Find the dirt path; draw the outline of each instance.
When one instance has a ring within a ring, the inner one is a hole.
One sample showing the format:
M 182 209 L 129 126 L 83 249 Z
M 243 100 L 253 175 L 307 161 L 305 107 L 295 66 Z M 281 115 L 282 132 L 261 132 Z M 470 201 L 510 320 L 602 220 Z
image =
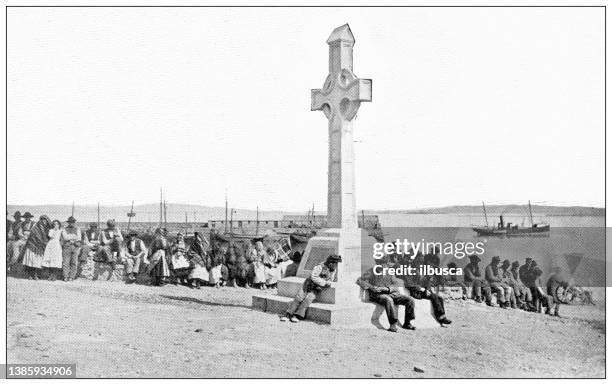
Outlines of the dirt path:
M 372 328 L 351 330 L 304 322 L 297 324 L 279 323 L 277 315 L 250 310 L 252 289 L 230 288 L 195 290 L 180 286 L 152 287 L 111 282 L 79 280 L 70 283 L 25 280 L 8 277 L 8 363 L 77 363 L 78 377 L 509 377 L 604 377 L 605 312 L 599 307 L 562 306 L 563 319 L 519 311 L 492 309 L 470 302 L 450 302 L 447 307 L 448 316 L 454 321 L 451 327 L 394 334 Z M 422 369 L 424 373 L 415 372 L 414 367 Z

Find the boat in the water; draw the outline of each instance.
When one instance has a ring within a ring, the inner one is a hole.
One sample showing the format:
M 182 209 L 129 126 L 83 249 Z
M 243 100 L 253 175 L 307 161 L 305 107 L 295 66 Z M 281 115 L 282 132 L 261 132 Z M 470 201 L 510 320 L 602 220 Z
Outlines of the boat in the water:
M 531 226 L 523 226 L 515 225 L 510 222 L 505 223 L 503 214 L 499 216 L 499 223 L 495 226 L 489 226 L 487 217 L 486 208 L 483 201 L 483 209 L 486 225 L 483 227 L 473 227 L 472 229 L 476 232 L 478 236 L 489 237 L 515 237 L 538 236 L 548 236 L 550 232 L 550 225 L 544 222 L 536 223 L 533 220 L 533 216 L 530 201 L 528 202 L 529 214 Z
M 317 231 L 311 228 L 284 228 L 286 229 L 277 230 L 276 233 L 280 235 L 288 236 L 291 240 L 292 243 L 307 243 L 309 239 L 316 235 Z

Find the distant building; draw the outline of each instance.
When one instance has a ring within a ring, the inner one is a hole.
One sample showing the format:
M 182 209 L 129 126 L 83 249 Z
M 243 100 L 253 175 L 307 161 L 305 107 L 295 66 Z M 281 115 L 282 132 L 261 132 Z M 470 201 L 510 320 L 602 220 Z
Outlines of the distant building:
M 283 227 L 319 227 L 323 228 L 327 227 L 327 215 L 284 215 L 282 219 Z M 379 220 L 378 215 L 358 215 L 358 226 L 361 228 L 375 228 L 379 226 Z M 365 226 L 363 225 L 365 220 Z
M 327 215 L 285 215 L 280 219 L 267 219 L 258 221 L 252 218 L 246 219 L 234 219 L 231 221 L 227 220 L 227 227 L 225 219 L 213 220 L 209 220 L 206 227 L 213 229 L 221 229 L 225 230 L 236 229 L 255 229 L 259 226 L 259 229 L 294 228 L 307 228 L 311 227 L 324 228 L 327 226 Z M 359 227 L 364 228 L 363 222 L 365 221 L 365 228 L 375 228 L 379 226 L 379 220 L 378 215 L 363 215 L 358 217 L 358 223 Z

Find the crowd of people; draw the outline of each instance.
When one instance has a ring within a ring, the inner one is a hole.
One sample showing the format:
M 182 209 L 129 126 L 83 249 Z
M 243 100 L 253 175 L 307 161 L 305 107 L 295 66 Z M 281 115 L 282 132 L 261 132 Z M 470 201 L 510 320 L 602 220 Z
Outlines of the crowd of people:
M 88 229 L 82 233 L 73 215 L 66 220 L 66 224 L 42 214 L 35 223 L 31 214 L 17 211 L 10 220 L 7 212 L 7 266 L 9 271 L 21 263 L 29 279 L 37 280 L 45 277 L 50 280 L 62 279 L 68 282 L 81 276 L 84 265 L 91 261 L 109 266 L 113 272 L 121 263 L 128 283 L 134 283 L 140 275 L 151 285 L 179 284 L 198 289 L 205 285 L 218 287 L 226 285 L 272 289 L 281 278 L 296 275 L 302 254 L 271 244 L 264 246 L 263 241 L 221 243 L 195 232 L 190 242 L 180 232 L 171 240 L 165 228 L 158 228 L 149 242 L 145 242 L 136 231 L 121 232 L 114 220 L 107 221 L 105 229 L 98 229 L 98 223 L 90 223 Z M 367 299 L 385 306 L 391 331 L 396 332 L 400 326 L 413 331 L 414 299 L 431 301 L 434 317 L 442 326 L 452 323 L 446 316 L 443 297 L 439 294 L 441 289 L 454 287 L 461 291 L 463 300 L 470 298 L 477 302 L 492 306 L 494 296 L 499 307 L 539 312 L 546 308 L 546 314 L 559 316 L 559 288 L 566 289 L 570 283 L 557 267 L 544 285 L 542 279 L 543 271 L 532 258 L 526 258 L 524 265 L 494 256 L 482 274 L 479 255 L 470 255 L 462 275 L 403 275 L 401 279 L 397 276 L 374 274 L 372 269 L 367 270 L 356 283 L 367 293 Z M 281 321 L 298 322 L 306 316 L 306 311 L 318 293 L 336 279 L 336 267 L 343 259 L 338 255 L 331 255 L 322 263 L 315 266 Z M 376 261 L 386 269 L 402 265 L 414 267 L 418 273 L 424 270 L 419 268 L 425 264 L 436 268 L 440 266 L 440 252 L 435 248 L 430 254 L 392 254 Z M 397 305 L 405 305 L 405 320 L 403 326 L 398 323 Z M 447 264 L 448 270 L 457 268 L 455 262 Z
M 127 283 L 135 282 L 138 276 L 148 277 L 148 283 L 155 286 L 162 286 L 169 283 L 186 285 L 198 289 L 203 285 L 219 287 L 225 285 L 251 287 L 266 289 L 274 287 L 281 277 L 296 275 L 301 256 L 299 252 L 287 253 L 281 248 L 276 248 L 261 241 L 253 242 L 224 244 L 210 240 L 199 232 L 194 233 L 191 241 L 187 242 L 185 235 L 179 232 L 171 241 L 165 228 L 158 228 L 148 246 L 136 231 L 129 231 L 125 234 L 118 228 L 114 220 L 107 221 L 105 229 L 98 229 L 98 223 L 90 223 L 88 229 L 82 233 L 74 216 L 67 218 L 65 227 L 60 220 L 52 220 L 46 215 L 41 215 L 36 223 L 32 220 L 33 215 L 27 212 L 22 215 L 18 210 L 13 216 L 13 220 L 7 220 L 7 265 L 9 270 L 21 263 L 29 279 L 37 280 L 45 277 L 50 280 L 61 278 L 67 282 L 80 277 L 84 265 L 91 260 L 96 264 L 108 265 L 114 272 L 119 265 L 123 265 Z

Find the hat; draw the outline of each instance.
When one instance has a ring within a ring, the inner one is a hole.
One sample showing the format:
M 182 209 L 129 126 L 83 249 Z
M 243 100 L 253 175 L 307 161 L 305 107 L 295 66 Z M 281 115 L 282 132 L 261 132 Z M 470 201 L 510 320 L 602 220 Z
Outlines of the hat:
M 473 254 L 471 255 L 469 255 L 468 258 L 469 258 L 471 262 L 480 262 L 481 260 L 477 255 Z
M 521 264 L 517 261 L 513 261 L 515 262 L 512 262 L 511 266 L 513 267 L 517 267 Z
M 116 223 L 114 219 L 111 219 L 107 221 L 107 226 L 110 227 L 115 227 Z
M 525 262 L 528 262 L 534 260 L 530 257 L 526 257 L 528 258 L 525 258 Z
M 29 212 L 25 212 L 23 216 L 25 218 L 33 218 L 34 216 Z
M 92 228 L 97 228 L 98 226 L 98 224 L 94 222 L 93 222 L 89 224 L 89 227 Z
M 502 263 L 503 266 L 510 266 L 510 261 L 507 259 L 505 259 Z
M 326 263 L 338 263 L 342 262 L 341 256 L 339 255 L 331 254 L 333 255 L 329 255 L 326 260 Z
M 129 232 L 128 235 L 130 237 L 135 236 L 133 237 L 138 236 L 138 233 L 136 231 L 133 230 Z
M 70 216 L 67 220 L 68 223 L 75 223 L 76 221 L 76 219 L 72 216 Z
M 491 260 L 492 265 L 494 263 L 499 263 L 500 261 L 500 257 L 498 256 L 493 256 Z
M 452 262 L 450 263 L 448 263 L 447 266 L 449 268 L 457 268 L 457 267 L 456 263 Z
M 15 218 L 21 218 L 22 216 L 20 211 L 16 211 L 13 216 Z

